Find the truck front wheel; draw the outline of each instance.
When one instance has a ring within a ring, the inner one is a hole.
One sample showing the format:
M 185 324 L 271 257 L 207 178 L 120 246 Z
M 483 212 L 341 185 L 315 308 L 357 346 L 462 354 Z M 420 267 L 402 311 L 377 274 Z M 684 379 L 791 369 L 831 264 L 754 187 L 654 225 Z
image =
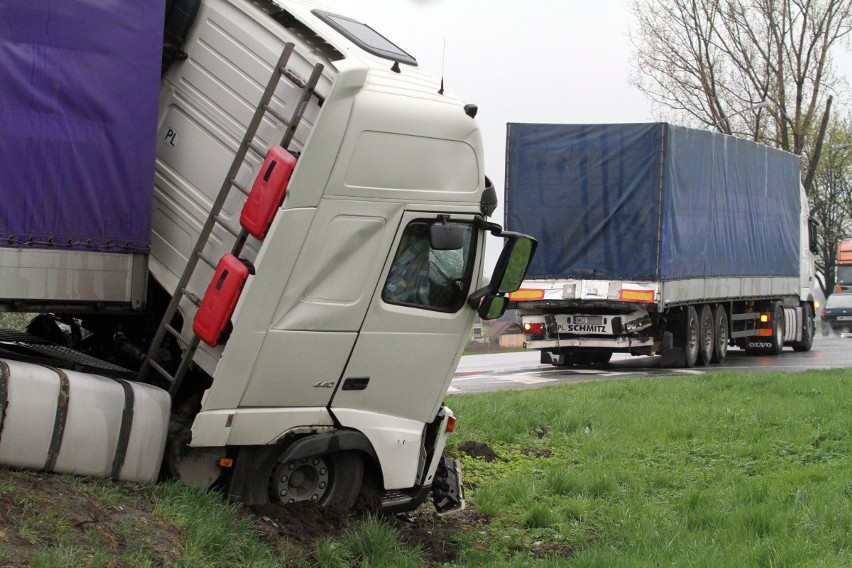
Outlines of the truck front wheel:
M 276 462 L 269 479 L 269 487 L 270 501 L 287 505 L 302 502 L 311 502 L 320 506 L 347 509 L 354 506 L 362 485 L 364 470 L 363 458 L 356 451 L 346 451 L 328 454 L 292 459 Z
M 772 346 L 769 350 L 769 354 L 774 355 L 780 355 L 782 352 L 784 344 L 784 336 L 786 327 L 785 320 L 785 312 L 783 306 L 780 302 L 775 302 L 773 306 L 773 325 Z

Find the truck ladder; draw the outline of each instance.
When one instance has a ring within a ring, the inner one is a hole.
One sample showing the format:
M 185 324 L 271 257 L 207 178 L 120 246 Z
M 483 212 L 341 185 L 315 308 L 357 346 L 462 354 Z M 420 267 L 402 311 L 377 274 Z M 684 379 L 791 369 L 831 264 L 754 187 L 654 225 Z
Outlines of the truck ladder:
M 236 238 L 231 254 L 238 257 L 246 242 L 248 234 L 246 230 L 235 231 L 220 220 L 219 215 L 232 188 L 238 189 L 245 197 L 250 192 L 238 184 L 235 179 L 249 150 L 261 156 L 267 151 L 256 146 L 253 140 L 264 116 L 267 112 L 287 126 L 280 145 L 285 149 L 289 147 L 321 75 L 323 64 L 316 63 L 309 79 L 305 83 L 285 67 L 294 50 L 294 44 L 287 42 L 251 120 L 201 232 L 169 304 L 159 325 L 137 376 L 137 381 L 144 382 L 151 368 L 170 382 L 169 393 L 174 396 L 193 361 L 194 355 L 200 344 L 200 339 L 193 331 L 191 339 L 187 341 L 178 329 L 172 326 L 173 319 L 178 310 L 181 298 L 185 297 L 198 307 L 202 301 L 187 288 L 200 259 L 215 270 L 216 264 L 202 254 L 217 224 Z M 270 102 L 283 75 L 303 89 L 292 116 L 288 119 L 270 107 Z M 172 335 L 183 349 L 182 357 L 173 375 L 156 360 L 167 334 Z

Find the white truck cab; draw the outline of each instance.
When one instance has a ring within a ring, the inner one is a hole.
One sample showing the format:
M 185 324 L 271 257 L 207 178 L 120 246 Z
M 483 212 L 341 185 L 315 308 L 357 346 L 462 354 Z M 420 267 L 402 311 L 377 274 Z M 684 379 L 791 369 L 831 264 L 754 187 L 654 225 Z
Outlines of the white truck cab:
M 424 72 L 414 58 L 363 23 L 300 0 L 176 0 L 167 4 L 166 45 L 159 99 L 147 301 L 120 317 L 92 311 L 75 320 L 73 312 L 58 317 L 82 328 L 93 353 L 139 371 L 135 379 L 170 391 L 171 420 L 150 435 L 160 443 L 166 437 L 164 468 L 169 475 L 199 487 L 219 486 L 234 498 L 249 503 L 313 501 L 321 505 L 351 506 L 363 496 L 387 510 L 412 509 L 431 493 L 439 512 L 455 511 L 463 505 L 457 462 L 443 456 L 444 443 L 456 420 L 443 401 L 476 314 L 493 318 L 504 312 L 507 293 L 518 288 L 535 248 L 534 239 L 504 231 L 487 220 L 496 206 L 496 193 L 486 177 L 476 109 L 441 88 L 440 81 Z M 258 232 L 245 226 L 246 210 L 286 165 L 290 164 L 269 211 L 269 223 Z M 481 287 L 486 232 L 507 238 L 490 284 Z

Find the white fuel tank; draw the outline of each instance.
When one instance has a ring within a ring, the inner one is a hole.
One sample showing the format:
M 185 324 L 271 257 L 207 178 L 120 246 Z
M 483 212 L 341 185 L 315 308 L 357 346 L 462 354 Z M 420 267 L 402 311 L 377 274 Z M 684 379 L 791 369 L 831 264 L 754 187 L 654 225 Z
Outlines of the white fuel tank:
M 0 465 L 51 472 L 112 477 L 124 481 L 144 482 L 156 480 L 160 470 L 170 415 L 170 397 L 166 391 L 153 386 L 51 367 L 0 358 Z

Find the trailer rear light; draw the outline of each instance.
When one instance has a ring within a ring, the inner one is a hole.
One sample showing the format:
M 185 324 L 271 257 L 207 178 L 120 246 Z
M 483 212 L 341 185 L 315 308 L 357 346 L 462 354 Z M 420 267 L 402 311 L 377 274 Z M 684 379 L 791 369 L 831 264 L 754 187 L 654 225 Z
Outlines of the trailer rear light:
M 533 335 L 544 335 L 544 323 L 524 323 L 524 329 L 525 333 Z
M 454 432 L 456 425 L 457 420 L 456 420 L 455 416 L 450 416 L 447 421 L 445 429 L 445 432 L 450 433 Z
M 515 301 L 524 301 L 539 300 L 544 298 L 544 289 L 520 289 L 509 293 L 509 299 Z
M 760 314 L 759 321 L 764 324 L 769 322 L 770 321 L 770 317 L 769 314 Z

